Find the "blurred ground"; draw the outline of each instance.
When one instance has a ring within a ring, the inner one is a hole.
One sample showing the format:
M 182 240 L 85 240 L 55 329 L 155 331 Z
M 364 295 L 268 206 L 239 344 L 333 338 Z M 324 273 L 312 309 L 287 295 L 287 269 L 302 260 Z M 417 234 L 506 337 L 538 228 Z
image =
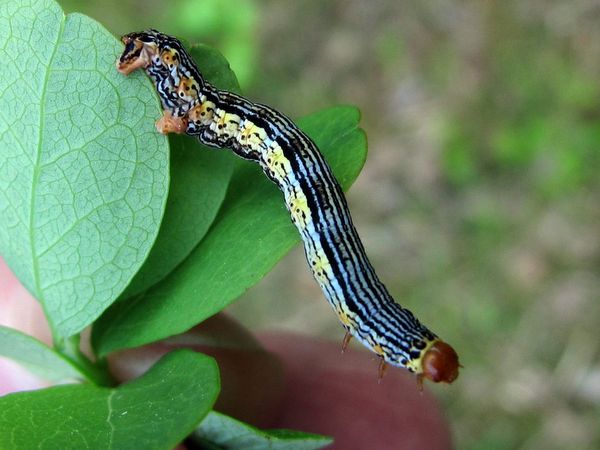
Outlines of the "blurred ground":
M 458 449 L 600 448 L 600 314 L 598 265 L 600 261 L 600 4 L 591 0 L 474 2 L 453 0 L 305 1 L 300 2 L 181 0 L 169 2 L 169 10 L 159 0 L 90 2 L 63 0 L 63 7 L 91 15 L 117 34 L 152 26 L 187 38 L 212 43 L 226 54 L 240 77 L 246 95 L 296 117 L 333 104 L 348 103 L 361 107 L 370 150 L 366 167 L 348 196 L 355 221 L 375 268 L 397 299 L 458 350 L 465 368 L 454 386 L 433 388 L 445 403 Z M 261 329 L 278 327 L 341 340 L 342 330 L 310 276 L 301 249 L 296 249 L 258 286 L 252 289 L 230 310 L 248 326 Z

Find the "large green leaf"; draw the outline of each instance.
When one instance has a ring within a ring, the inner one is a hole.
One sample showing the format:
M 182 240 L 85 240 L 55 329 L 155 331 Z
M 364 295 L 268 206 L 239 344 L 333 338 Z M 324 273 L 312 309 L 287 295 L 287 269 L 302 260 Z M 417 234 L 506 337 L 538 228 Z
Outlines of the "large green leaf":
M 63 382 L 71 380 L 85 380 L 87 375 L 66 358 L 42 342 L 17 330 L 8 327 L 0 326 L 0 356 L 11 358 L 43 378 L 50 381 Z
M 208 234 L 178 269 L 143 295 L 114 305 L 93 326 L 93 343 L 100 355 L 121 348 L 133 347 L 184 331 L 221 310 L 264 276 L 299 240 L 298 233 L 292 225 L 283 202 L 282 195 L 273 184 L 264 177 L 257 165 L 245 161 L 235 173 L 227 197 L 219 214 Z M 338 107 L 322 111 L 299 121 L 299 125 L 313 138 L 326 157 L 344 188 L 348 188 L 363 166 L 366 155 L 366 142 L 364 134 L 358 126 L 359 111 L 351 107 Z
M 212 411 L 205 418 L 191 436 L 194 441 L 211 445 L 223 450 L 260 450 L 264 449 L 277 450 L 313 450 L 322 448 L 332 443 L 332 438 L 297 431 L 280 429 L 263 431 L 220 413 Z
M 97 22 L 79 14 L 64 15 L 58 4 L 50 0 L 16 0 L 0 2 L 0 176 L 0 252 L 22 282 L 43 305 L 53 330 L 62 335 L 73 335 L 91 323 L 125 288 L 146 257 L 156 236 L 167 196 L 168 170 L 168 142 L 154 130 L 154 120 L 160 116 L 159 104 L 151 84 L 142 73 L 126 78 L 116 72 L 114 63 L 123 46 Z
M 219 377 L 216 363 L 212 358 L 185 350 L 180 350 L 166 355 L 143 376 L 129 383 L 113 389 L 84 385 L 66 385 L 36 391 L 12 394 L 0 398 L 0 448 L 97 449 L 170 449 L 187 436 L 210 410 L 219 392 Z
M 222 204 L 232 173 L 234 157 L 230 152 L 211 149 L 200 144 L 198 140 L 170 134 L 171 160 L 171 181 L 168 200 L 160 230 L 149 256 L 121 297 L 125 298 L 141 292 L 166 276 L 186 257 L 204 236 Z M 191 46 L 191 55 L 201 68 L 206 79 L 221 89 L 239 92 L 239 85 L 227 61 L 216 49 L 203 45 Z

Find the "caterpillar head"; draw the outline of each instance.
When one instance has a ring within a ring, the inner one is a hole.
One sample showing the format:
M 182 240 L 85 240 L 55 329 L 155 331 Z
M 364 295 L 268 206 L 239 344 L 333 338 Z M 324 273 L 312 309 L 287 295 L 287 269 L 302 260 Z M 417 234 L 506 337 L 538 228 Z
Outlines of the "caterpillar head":
M 425 352 L 421 360 L 422 371 L 418 376 L 418 381 L 421 385 L 424 377 L 434 382 L 440 382 L 451 383 L 457 378 L 460 365 L 456 351 L 448 344 L 438 339 L 436 339 L 430 347 Z
M 142 32 L 135 32 L 122 36 L 121 40 L 125 46 L 124 51 L 117 61 L 116 64 L 118 71 L 126 75 L 139 68 L 146 68 L 153 62 L 153 58 L 159 53 L 159 47 L 163 35 L 159 32 L 155 30 L 149 30 Z

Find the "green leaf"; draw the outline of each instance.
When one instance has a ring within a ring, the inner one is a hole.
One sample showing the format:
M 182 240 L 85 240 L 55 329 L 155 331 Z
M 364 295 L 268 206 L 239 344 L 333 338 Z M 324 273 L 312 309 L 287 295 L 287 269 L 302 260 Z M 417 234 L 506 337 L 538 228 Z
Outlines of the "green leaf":
M 141 377 L 114 389 L 102 388 L 89 385 L 66 385 L 35 391 L 11 394 L 0 399 L 0 448 L 97 449 L 170 449 L 187 436 L 210 410 L 219 392 L 219 379 L 217 365 L 212 358 L 185 350 L 180 350 L 166 355 Z
M 280 192 L 262 173 L 257 165 L 245 161 L 235 173 L 224 204 L 210 231 L 179 268 L 144 294 L 128 301 L 113 305 L 94 326 L 92 339 L 96 349 L 102 356 L 117 349 L 133 347 L 182 332 L 218 312 L 241 295 L 244 291 L 257 282 L 301 239 L 291 223 Z M 357 176 L 364 163 L 366 155 L 366 138 L 358 126 L 359 111 L 351 107 L 338 107 L 322 111 L 299 121 L 299 125 L 313 138 L 331 165 L 336 175 L 346 190 Z
M 80 371 L 74 364 L 57 352 L 38 340 L 17 330 L 8 327 L 0 326 L 0 355 L 14 360 L 27 368 L 37 375 L 49 381 L 64 382 L 70 380 L 83 380 L 87 378 L 86 374 Z
M 238 81 L 234 73 L 231 69 L 229 63 L 219 51 L 213 48 L 203 44 L 195 44 L 188 48 L 192 57 L 205 79 L 216 86 L 220 89 L 241 93 Z
M 201 145 L 196 139 L 190 139 L 184 136 L 170 135 L 169 139 L 171 151 L 170 167 L 171 181 L 165 212 L 157 238 L 148 258 L 123 294 L 122 298 L 130 297 L 143 291 L 163 278 L 184 260 L 205 235 L 214 219 L 224 199 L 233 169 L 234 156 L 226 151 L 221 151 Z M 191 54 L 193 58 L 202 69 L 207 80 L 222 89 L 239 92 L 239 85 L 227 61 L 216 49 L 203 45 L 191 46 Z
M 149 256 L 124 293 L 122 297 L 130 297 L 143 291 L 162 279 L 187 257 L 192 250 L 204 236 L 213 222 L 224 199 L 233 169 L 232 155 L 207 149 L 195 141 L 181 136 L 171 136 L 170 140 L 171 154 L 170 164 L 171 170 L 171 184 L 165 213 L 158 236 Z
M 192 439 L 202 443 L 206 442 L 224 450 L 259 450 L 267 448 L 271 450 L 310 450 L 323 448 L 334 441 L 330 438 L 319 435 L 289 430 L 268 430 L 262 431 L 254 427 L 212 410 L 206 417 L 192 435 Z
M 125 78 L 115 70 L 114 63 L 123 46 L 98 23 L 80 14 L 65 15 L 57 4 L 50 0 L 20 0 L 0 3 L 0 130 L 0 252 L 19 279 L 42 304 L 54 332 L 64 336 L 75 334 L 91 323 L 112 303 L 128 284 L 145 259 L 156 236 L 167 196 L 168 170 L 168 141 L 154 130 L 154 121 L 161 113 L 153 87 L 142 73 Z

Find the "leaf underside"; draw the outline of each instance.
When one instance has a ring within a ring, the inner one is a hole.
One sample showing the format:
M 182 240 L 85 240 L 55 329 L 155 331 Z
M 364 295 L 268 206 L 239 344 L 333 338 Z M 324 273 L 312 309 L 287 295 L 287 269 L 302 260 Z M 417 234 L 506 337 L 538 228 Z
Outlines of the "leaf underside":
M 32 337 L 17 330 L 8 327 L 0 326 L 0 356 L 10 358 L 24 366 L 37 375 L 49 381 L 64 382 L 68 380 L 85 380 L 86 376 L 72 363 L 59 353 L 42 342 Z
M 212 410 L 205 418 L 192 435 L 193 439 L 202 443 L 208 442 L 223 450 L 261 450 L 267 448 L 271 450 L 314 450 L 322 448 L 332 443 L 332 439 L 324 436 L 290 430 L 261 430 Z
M 161 113 L 151 83 L 141 73 L 127 78 L 115 72 L 114 63 L 123 46 L 98 23 L 80 14 L 65 15 L 57 4 L 50 0 L 21 0 L 0 3 L 0 122 L 0 252 L 20 280 L 42 304 L 54 332 L 64 336 L 75 334 L 94 321 L 128 284 L 147 256 L 157 233 L 167 196 L 168 180 L 168 141 L 154 131 L 153 122 Z

